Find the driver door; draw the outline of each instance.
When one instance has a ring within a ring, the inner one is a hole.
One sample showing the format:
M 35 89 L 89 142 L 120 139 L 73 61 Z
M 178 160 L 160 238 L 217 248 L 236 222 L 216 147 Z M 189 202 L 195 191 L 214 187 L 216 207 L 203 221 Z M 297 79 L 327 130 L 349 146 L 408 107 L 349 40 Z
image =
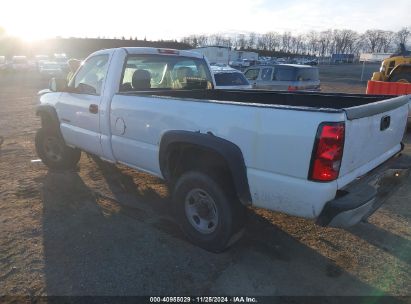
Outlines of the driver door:
M 72 145 L 93 154 L 102 155 L 102 148 L 100 140 L 100 119 L 99 110 L 104 89 L 104 82 L 108 69 L 109 57 L 108 53 L 91 57 L 86 60 L 79 69 L 68 85 L 68 92 L 63 92 L 56 107 L 60 121 L 62 135 L 67 144 Z

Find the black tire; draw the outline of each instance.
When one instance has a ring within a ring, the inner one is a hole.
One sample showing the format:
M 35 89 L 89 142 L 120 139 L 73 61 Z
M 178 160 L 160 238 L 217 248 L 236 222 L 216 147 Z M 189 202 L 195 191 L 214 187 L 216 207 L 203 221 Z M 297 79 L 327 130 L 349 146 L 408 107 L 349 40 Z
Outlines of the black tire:
M 182 175 L 177 181 L 174 189 L 173 196 L 176 218 L 181 228 L 191 242 L 204 249 L 213 252 L 221 252 L 238 240 L 242 235 L 245 218 L 245 208 L 236 198 L 231 189 L 226 189 L 232 187 L 226 187 L 224 192 L 222 186 L 209 176 L 201 172 L 191 171 Z M 207 202 L 211 198 L 213 208 L 206 208 L 207 212 L 201 207 L 195 216 L 185 209 L 189 210 L 200 203 L 190 201 L 192 195 L 198 191 Z M 200 222 L 207 223 L 204 219 L 210 215 L 212 212 L 210 223 L 202 228 L 208 231 L 200 231 Z M 213 216 L 216 211 L 217 217 Z
M 40 158 L 45 165 L 52 169 L 61 170 L 66 170 L 75 168 L 76 165 L 80 159 L 81 155 L 81 151 L 78 149 L 72 148 L 66 145 L 61 135 L 57 132 L 51 129 L 46 128 L 42 128 L 37 131 L 35 139 L 35 145 L 37 153 Z
M 390 82 L 396 82 L 411 83 L 411 74 L 407 73 L 398 73 L 391 76 Z

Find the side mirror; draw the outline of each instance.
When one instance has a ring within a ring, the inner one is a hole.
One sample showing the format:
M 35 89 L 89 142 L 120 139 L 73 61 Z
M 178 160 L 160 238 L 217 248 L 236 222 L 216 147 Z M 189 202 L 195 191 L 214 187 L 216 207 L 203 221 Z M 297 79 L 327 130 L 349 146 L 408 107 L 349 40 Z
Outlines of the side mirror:
M 51 78 L 49 83 L 49 87 L 50 91 L 55 92 L 62 92 L 67 91 L 67 88 L 68 84 L 66 79 L 52 78 Z

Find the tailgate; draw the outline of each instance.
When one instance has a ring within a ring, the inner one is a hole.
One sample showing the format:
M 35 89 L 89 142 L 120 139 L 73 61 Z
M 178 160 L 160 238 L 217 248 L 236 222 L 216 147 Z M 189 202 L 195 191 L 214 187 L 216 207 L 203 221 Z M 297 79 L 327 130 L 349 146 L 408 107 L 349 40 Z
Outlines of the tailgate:
M 366 173 L 379 165 L 395 154 L 400 151 L 406 124 L 408 111 L 408 96 L 401 96 L 377 102 L 344 109 L 347 117 L 345 135 L 344 152 L 340 170 L 339 188 L 343 187 L 354 179 Z

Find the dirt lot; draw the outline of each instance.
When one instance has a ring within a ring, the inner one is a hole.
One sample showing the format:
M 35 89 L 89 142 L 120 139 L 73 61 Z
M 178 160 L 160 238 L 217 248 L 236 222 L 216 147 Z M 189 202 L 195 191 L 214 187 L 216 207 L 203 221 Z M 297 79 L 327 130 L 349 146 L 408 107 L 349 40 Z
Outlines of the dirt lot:
M 231 249 L 221 254 L 212 254 L 193 246 L 186 240 L 170 217 L 169 197 L 167 189 L 160 180 L 122 167 L 94 161 L 84 154 L 76 171 L 62 173 L 49 171 L 42 163 L 30 161 L 37 159 L 34 149 L 33 138 L 39 123 L 34 114 L 36 92 L 47 84 L 29 76 L 4 76 L 0 77 L 0 134 L 6 138 L 0 149 L 0 295 L 219 295 L 409 295 L 411 287 L 411 214 L 409 205 L 411 201 L 411 179 L 368 221 L 348 230 L 321 228 L 309 221 L 271 212 L 250 210 L 245 237 Z M 358 81 L 358 65 L 354 74 L 347 67 L 321 67 L 323 89 L 350 92 L 364 92 L 364 84 Z M 406 145 L 406 152 L 411 154 L 411 144 Z M 411 143 L 409 134 L 406 142 Z

